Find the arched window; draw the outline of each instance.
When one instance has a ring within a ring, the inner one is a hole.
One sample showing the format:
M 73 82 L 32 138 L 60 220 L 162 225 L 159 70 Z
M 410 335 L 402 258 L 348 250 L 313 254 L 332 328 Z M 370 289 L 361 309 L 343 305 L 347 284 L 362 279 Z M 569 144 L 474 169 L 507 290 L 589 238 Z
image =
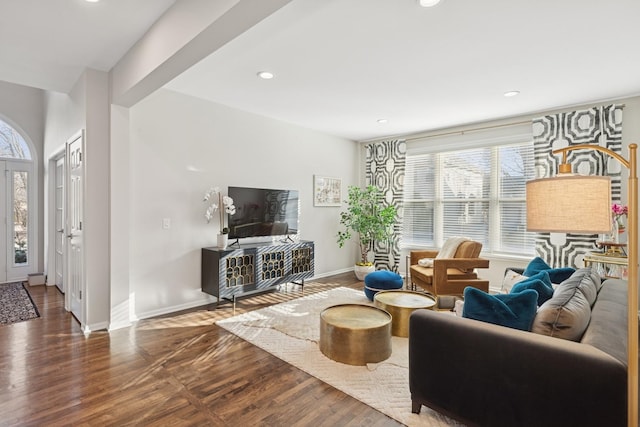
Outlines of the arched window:
M 31 160 L 31 154 L 27 143 L 21 135 L 12 127 L 4 121 L 0 120 L 0 157 L 11 159 L 18 159 Z
M 0 244 L 6 248 L 7 259 L 0 260 L 0 267 L 4 267 L 0 273 L 0 282 L 22 279 L 35 268 L 34 257 L 36 253 L 35 230 L 35 190 L 36 186 L 32 154 L 29 143 L 25 139 L 12 125 L 0 119 L 0 169 L 6 171 L 0 178 L 0 194 L 4 195 L 0 201 L 0 207 L 7 213 L 6 220 L 6 226 L 0 230 Z M 7 274 L 4 278 L 4 270 Z

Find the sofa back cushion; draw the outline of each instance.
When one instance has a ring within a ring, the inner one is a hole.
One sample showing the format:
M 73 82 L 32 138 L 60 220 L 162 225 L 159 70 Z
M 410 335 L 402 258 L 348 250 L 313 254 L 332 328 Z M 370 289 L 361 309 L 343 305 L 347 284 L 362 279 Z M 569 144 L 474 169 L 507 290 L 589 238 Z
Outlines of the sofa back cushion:
M 553 293 L 553 297 L 540 306 L 533 322 L 532 331 L 541 334 L 574 341 L 580 341 L 590 321 L 591 315 L 591 308 L 596 299 L 600 283 L 599 277 L 591 272 L 591 268 L 584 268 L 576 271 L 571 277 L 560 284 Z
M 603 284 L 596 302 L 592 308 L 592 312 L 590 324 L 582 338 L 581 343 L 590 345 L 603 351 L 617 359 L 625 366 L 627 365 L 627 290 L 628 282 L 620 279 L 608 279 Z

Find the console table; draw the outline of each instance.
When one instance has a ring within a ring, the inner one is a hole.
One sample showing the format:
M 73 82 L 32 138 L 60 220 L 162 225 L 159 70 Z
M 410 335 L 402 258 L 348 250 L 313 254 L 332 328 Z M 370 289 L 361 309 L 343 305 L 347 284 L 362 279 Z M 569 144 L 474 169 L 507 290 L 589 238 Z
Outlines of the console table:
M 618 278 L 627 279 L 628 258 L 625 256 L 617 256 L 600 253 L 592 252 L 584 255 L 584 260 L 585 268 L 593 264 L 597 273 L 604 278 Z
M 222 249 L 215 247 L 202 248 L 201 281 L 202 291 L 218 298 L 218 305 L 224 299 L 232 302 L 235 310 L 235 301 L 237 297 L 269 290 L 280 284 L 287 283 L 295 283 L 304 287 L 304 279 L 312 277 L 314 273 L 314 243 L 310 241 L 299 241 L 301 242 L 252 244 L 233 248 L 229 247 Z

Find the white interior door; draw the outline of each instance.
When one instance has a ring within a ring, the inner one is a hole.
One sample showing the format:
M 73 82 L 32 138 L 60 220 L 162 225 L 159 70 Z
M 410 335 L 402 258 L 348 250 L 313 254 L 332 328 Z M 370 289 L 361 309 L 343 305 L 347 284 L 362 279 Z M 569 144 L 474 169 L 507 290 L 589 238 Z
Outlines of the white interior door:
M 66 150 L 67 182 L 67 223 L 65 228 L 67 235 L 67 267 L 66 274 L 68 302 L 72 313 L 82 324 L 84 323 L 83 300 L 84 289 L 83 248 L 83 182 L 84 178 L 83 153 L 84 133 L 81 132 L 67 142 Z
M 62 293 L 65 293 L 64 273 L 66 241 L 65 232 L 65 195 L 64 191 L 65 187 L 65 161 L 64 156 L 56 161 L 55 178 L 55 231 L 55 256 L 54 269 L 55 267 L 54 278 L 55 284 Z

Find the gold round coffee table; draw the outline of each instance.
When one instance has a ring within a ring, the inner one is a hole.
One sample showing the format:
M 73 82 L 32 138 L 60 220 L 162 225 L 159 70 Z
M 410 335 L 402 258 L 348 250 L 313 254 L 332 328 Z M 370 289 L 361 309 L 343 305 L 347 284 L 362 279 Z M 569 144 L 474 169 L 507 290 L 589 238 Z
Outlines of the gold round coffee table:
M 437 302 L 436 297 L 422 293 L 411 291 L 397 290 L 379 291 L 374 297 L 374 302 L 376 306 L 383 309 L 391 314 L 392 318 L 392 335 L 402 337 L 408 337 L 409 333 L 409 317 L 414 310 L 419 309 L 435 309 Z
M 324 309 L 320 314 L 320 335 L 319 346 L 322 353 L 332 360 L 351 365 L 363 365 L 380 362 L 388 358 L 391 354 L 391 330 L 392 318 L 390 314 L 379 308 L 358 304 L 341 304 Z

